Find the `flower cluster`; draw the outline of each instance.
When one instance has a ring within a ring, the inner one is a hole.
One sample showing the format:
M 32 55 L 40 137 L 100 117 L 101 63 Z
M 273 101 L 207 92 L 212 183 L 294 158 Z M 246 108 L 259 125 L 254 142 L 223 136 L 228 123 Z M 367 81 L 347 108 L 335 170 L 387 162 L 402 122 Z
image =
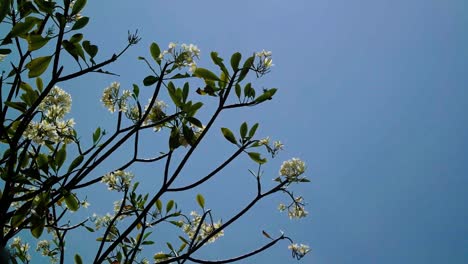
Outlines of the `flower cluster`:
M 120 83 L 116 82 L 112 82 L 111 85 L 105 88 L 102 96 L 101 101 L 108 110 L 112 113 L 115 113 L 117 107 L 119 112 L 126 112 L 128 109 L 127 99 L 131 96 L 131 92 L 128 90 L 123 90 L 122 94 L 123 95 L 119 96 L 120 88 Z
M 22 243 L 21 238 L 19 237 L 15 237 L 13 240 L 13 241 L 10 246 L 13 252 L 12 251 L 12 255 L 15 259 L 17 257 L 21 259 L 25 263 L 30 261 L 31 259 L 31 257 L 28 252 L 29 248 L 29 244 L 27 243 Z
M 299 177 L 300 176 L 305 172 L 305 167 L 306 169 L 305 163 L 301 160 L 297 158 L 293 158 L 290 160 L 284 161 L 281 166 L 279 172 L 280 176 L 285 176 L 288 181 L 293 182 L 298 182 L 304 179 Z
M 165 102 L 160 100 L 156 100 L 153 105 L 147 117 L 144 122 L 144 125 L 149 125 L 154 124 L 166 117 L 165 110 L 167 106 Z M 163 126 L 162 124 L 159 124 L 154 126 L 154 131 L 160 131 Z M 149 105 L 149 104 L 145 106 L 145 111 L 148 109 Z
M 36 247 L 36 251 L 41 253 L 42 256 L 46 256 L 50 258 L 50 263 L 58 263 L 57 251 L 56 253 L 55 250 L 51 250 L 50 247 L 50 242 L 47 240 L 42 240 L 38 242 Z
M 129 188 L 131 181 L 132 180 L 134 176 L 132 173 L 123 171 L 122 170 L 118 170 L 113 172 L 106 174 L 102 177 L 101 182 L 106 184 L 107 185 L 109 190 L 123 191 Z
M 171 42 L 168 46 L 168 50 L 165 50 L 160 53 L 159 57 L 160 61 L 164 59 L 168 56 L 172 57 L 169 59 L 165 59 L 174 63 L 176 67 L 180 69 L 184 67 L 188 67 L 191 72 L 195 71 L 197 66 L 194 58 L 199 58 L 200 51 L 196 45 L 190 44 L 182 44 L 179 49 L 176 43 Z
M 24 136 L 29 139 L 38 144 L 44 144 L 47 142 L 57 143 L 62 142 L 67 144 L 72 142 L 74 137 L 75 132 L 73 128 L 75 124 L 74 119 L 63 120 L 66 114 L 70 113 L 71 107 L 71 96 L 59 87 L 54 86 L 38 107 L 39 110 L 43 111 L 43 116 L 40 122 L 32 121 L 28 126 L 24 133 Z
M 292 251 L 292 256 L 297 259 L 300 259 L 306 255 L 310 250 L 309 246 L 303 244 L 297 245 L 299 244 L 292 244 L 287 247 Z
M 303 197 L 298 197 L 296 198 L 295 198 L 293 203 L 288 206 L 284 205 L 285 204 L 280 204 L 278 208 L 281 212 L 286 210 L 287 208 L 289 218 L 292 219 L 294 218 L 297 219 L 306 217 L 308 214 L 304 207 Z
M 270 138 L 269 136 L 258 141 L 257 144 L 259 146 L 265 146 L 266 150 L 267 148 L 268 153 L 270 153 L 273 159 L 276 155 L 277 155 L 279 151 L 283 150 L 284 146 L 285 145 L 280 142 L 282 141 L 274 141 L 271 145 Z
M 183 225 L 182 228 L 185 233 L 191 238 L 189 239 L 195 239 L 195 233 L 200 225 L 200 229 L 198 233 L 197 240 L 203 240 L 221 227 L 222 223 L 219 221 L 215 223 L 209 223 L 205 222 L 201 223 L 202 216 L 197 213 L 193 211 L 190 215 L 192 216 L 192 221 Z M 213 243 L 215 240 L 224 235 L 224 230 L 218 230 L 220 231 L 210 238 L 209 237 L 208 243 Z
M 110 223 L 114 217 L 114 216 L 108 213 L 105 215 L 100 217 L 96 214 L 93 214 L 91 220 L 94 222 L 96 230 L 98 230 L 103 227 L 107 227 Z
M 270 51 L 261 50 L 263 51 L 255 53 L 255 55 L 258 59 L 258 61 L 255 68 L 254 66 L 254 68 L 256 72 L 258 77 L 263 75 L 269 72 L 271 67 L 273 66 L 271 55 L 272 57 L 272 52 Z

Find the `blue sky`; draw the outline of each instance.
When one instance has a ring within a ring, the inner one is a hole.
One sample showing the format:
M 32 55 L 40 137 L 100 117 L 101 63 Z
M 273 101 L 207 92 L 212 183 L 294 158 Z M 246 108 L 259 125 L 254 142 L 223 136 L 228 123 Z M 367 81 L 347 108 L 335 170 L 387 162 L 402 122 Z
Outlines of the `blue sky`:
M 291 221 L 275 210 L 281 196 L 263 203 L 234 227 L 215 245 L 209 245 L 201 255 L 212 259 L 230 257 L 242 250 L 260 246 L 266 240 L 259 232 L 263 229 L 273 234 L 283 230 L 298 242 L 309 244 L 313 250 L 301 263 L 426 263 L 468 263 L 468 194 L 465 189 L 468 184 L 468 117 L 467 112 L 468 90 L 468 3 L 462 0 L 436 1 L 369 0 L 351 1 L 338 0 L 290 1 L 156 1 L 142 0 L 137 3 L 128 1 L 90 1 L 82 14 L 92 17 L 84 36 L 100 46 L 100 55 L 109 55 L 125 45 L 127 30 L 138 29 L 143 41 L 108 69 L 122 75 L 118 78 L 96 75 L 62 85 L 73 95 L 73 111 L 77 126 L 85 139 L 97 125 L 112 129 L 114 120 L 99 103 L 100 92 L 112 81 L 118 81 L 127 87 L 140 82 L 150 72 L 136 58 L 141 55 L 149 57 L 148 46 L 154 40 L 164 48 L 171 41 L 197 44 L 202 51 L 201 66 L 213 69 L 208 53 L 213 50 L 227 58 L 237 50 L 246 55 L 263 49 L 272 50 L 274 66 L 270 74 L 256 81 L 258 87 L 278 87 L 275 99 L 262 106 L 229 113 L 216 124 L 236 130 L 243 121 L 262 123 L 258 134 L 282 140 L 287 149 L 264 170 L 274 178 L 282 161 L 297 156 L 307 162 L 310 183 L 297 188 L 295 192 L 306 198 L 309 217 L 299 221 Z M 212 183 L 180 198 L 188 210 L 196 207 L 194 200 L 196 192 L 204 193 L 209 207 L 220 217 L 229 215 L 252 195 L 246 170 L 252 163 L 242 158 Z M 186 172 L 187 176 L 203 173 L 233 149 L 214 132 Z M 273 249 L 243 263 L 297 263 L 290 256 L 285 242 Z M 112 198 L 96 201 L 91 200 L 90 212 L 111 210 Z M 132 169 L 146 178 L 159 167 L 149 166 Z M 126 153 L 118 153 L 106 166 L 123 161 Z M 81 251 L 92 250 L 92 245 L 80 244 Z M 161 237 L 170 236 L 170 232 L 162 231 Z M 234 197 L 241 202 L 227 204 Z

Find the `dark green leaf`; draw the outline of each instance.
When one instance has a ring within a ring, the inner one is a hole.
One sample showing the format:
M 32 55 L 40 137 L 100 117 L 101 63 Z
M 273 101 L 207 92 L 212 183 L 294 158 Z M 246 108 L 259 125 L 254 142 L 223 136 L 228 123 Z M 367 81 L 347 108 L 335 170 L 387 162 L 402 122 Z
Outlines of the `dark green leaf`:
M 220 79 L 212 72 L 204 68 L 202 68 L 198 67 L 194 72 L 194 76 L 202 78 L 206 80 L 210 80 L 219 81 Z
M 23 102 L 11 102 L 7 101 L 6 103 L 5 101 L 5 105 L 9 107 L 13 108 L 22 112 L 23 113 L 25 112 L 27 108 L 27 104 Z
M 86 4 L 87 0 L 76 0 L 73 6 L 71 14 L 72 16 L 77 14 L 83 9 Z
M 33 225 L 31 229 L 31 233 L 35 238 L 39 238 L 43 232 L 45 224 L 45 219 L 40 219 L 42 220 L 38 222 Z
M 257 122 L 254 126 L 253 125 L 249 132 L 249 137 L 252 138 L 254 136 L 259 125 Z
M 72 43 L 76 43 L 80 42 L 83 38 L 83 34 L 79 33 L 75 34 L 71 37 L 69 41 Z
M 255 58 L 255 56 L 251 56 L 253 57 L 250 57 L 245 61 L 240 74 L 238 80 L 238 82 L 242 81 L 247 75 L 249 71 L 253 64 L 253 62 Z
M 145 77 L 143 81 L 143 84 L 146 86 L 150 86 L 157 82 L 158 80 L 158 78 L 154 76 L 150 75 L 150 76 Z
M 235 91 L 236 95 L 240 100 L 241 92 L 241 86 L 238 84 L 235 85 Z
M 174 205 L 174 201 L 173 200 L 169 200 L 167 204 L 166 205 L 166 213 L 167 213 L 172 209 Z
M 2 0 L 4 1 L 0 1 L 0 22 L 4 21 L 3 20 L 10 11 L 10 7 L 11 0 Z
M 26 65 L 26 68 L 29 69 L 28 77 L 31 78 L 37 77 L 41 75 L 47 68 L 51 60 L 52 56 L 45 56 L 43 57 L 39 57 L 34 59 Z
M 87 25 L 89 21 L 89 17 L 82 17 L 78 19 L 74 24 L 72 28 L 72 30 L 78 30 L 83 28 Z
M 204 128 L 203 127 L 202 122 L 197 119 L 193 117 L 186 117 L 186 120 L 192 124 L 200 128 Z
M 100 137 L 101 133 L 101 129 L 102 128 L 98 127 L 93 134 L 93 142 L 95 145 Z
M 75 264 L 82 264 L 83 262 L 81 256 L 79 254 L 75 254 L 74 258 Z
M 90 41 L 85 40 L 87 41 L 83 41 L 82 44 L 83 48 L 90 57 L 93 58 L 97 55 L 98 49 L 99 48 L 95 45 L 92 45 L 90 42 Z
M 162 204 L 161 200 L 158 199 L 155 203 L 156 207 L 160 213 L 161 209 L 162 211 Z
M 136 98 L 137 97 L 139 96 L 139 89 L 138 85 L 134 84 L 133 85 L 133 92 Z
M 58 169 L 62 166 L 66 159 L 66 145 L 64 144 L 57 153 L 55 159 L 56 168 Z
M 18 23 L 12 28 L 11 33 L 11 37 L 15 37 L 28 33 L 34 26 L 36 22 L 36 20 L 31 19 L 29 20 L 25 20 L 25 22 L 20 22 Z
M 155 243 L 154 241 L 145 241 L 141 244 L 146 245 L 151 245 Z
M 266 158 L 261 159 L 260 153 L 252 152 L 248 152 L 249 157 L 254 161 L 259 164 L 263 164 L 267 162 Z
M 210 57 L 211 55 L 211 58 L 215 64 L 219 66 L 221 70 L 222 71 L 227 73 L 228 72 L 226 67 L 225 66 L 223 62 L 223 59 L 219 57 L 218 58 L 218 53 L 216 52 L 211 52 Z
M 79 207 L 79 203 L 77 198 L 76 198 L 74 194 L 70 193 L 69 193 L 64 196 L 64 198 L 65 202 L 68 208 L 72 211 L 77 211 Z
M 70 172 L 78 166 L 80 165 L 84 158 L 84 156 L 82 155 L 80 155 L 72 161 L 69 167 L 68 172 Z
M 200 194 L 197 194 L 196 199 L 199 206 L 203 209 L 205 205 L 205 201 L 204 197 Z
M 45 45 L 47 44 L 50 39 L 51 38 L 44 38 L 40 35 L 29 35 L 28 38 L 28 49 L 29 51 L 33 51 L 41 48 Z
M 240 61 L 242 56 L 241 55 L 239 52 L 237 52 L 233 54 L 231 58 L 231 65 L 234 71 L 237 71 L 239 66 Z
M 223 128 L 225 127 L 221 128 L 221 130 L 225 138 L 229 141 L 234 144 L 237 144 L 237 142 L 233 133 L 227 128 Z
M 175 126 L 174 128 L 172 128 L 169 140 L 169 146 L 172 151 L 180 146 L 180 143 L 179 136 L 180 138 L 179 131 Z
M 240 134 L 241 138 L 245 138 L 246 135 L 248 130 L 248 127 L 246 122 L 243 122 L 240 128 Z
M 3 55 L 7 55 L 11 53 L 11 50 L 9 49 L 0 49 L 0 54 Z
M 150 46 L 150 52 L 152 57 L 156 62 L 160 61 L 159 57 L 161 52 L 159 47 L 154 41 Z

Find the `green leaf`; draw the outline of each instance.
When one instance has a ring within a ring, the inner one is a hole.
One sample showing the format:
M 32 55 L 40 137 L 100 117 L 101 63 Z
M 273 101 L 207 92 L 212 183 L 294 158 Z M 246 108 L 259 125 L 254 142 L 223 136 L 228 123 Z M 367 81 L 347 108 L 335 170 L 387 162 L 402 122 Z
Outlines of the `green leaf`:
M 254 161 L 259 164 L 263 164 L 267 162 L 267 159 L 265 158 L 262 159 L 260 155 L 260 153 L 252 152 L 248 152 L 249 157 Z
M 210 80 L 219 81 L 220 79 L 212 72 L 204 68 L 202 68 L 198 67 L 194 72 L 194 76 L 202 78 L 206 80 Z
M 247 133 L 248 127 L 246 122 L 243 122 L 240 128 L 240 134 L 241 138 L 245 138 L 245 137 Z
M 31 230 L 31 234 L 36 238 L 39 238 L 43 232 L 45 225 L 45 219 L 41 219 L 39 222 L 34 224 Z
M 137 97 L 139 96 L 139 90 L 140 92 L 138 85 L 134 84 L 133 85 L 133 92 L 136 98 Z
M 186 120 L 192 124 L 200 128 L 203 128 L 203 126 L 200 120 L 197 119 L 193 117 L 186 117 Z
M 23 113 L 27 110 L 27 104 L 23 102 L 14 102 L 8 101 L 4 103 L 7 106 L 15 109 L 18 110 Z
M 89 17 L 82 17 L 78 19 L 74 24 L 72 28 L 72 30 L 78 30 L 83 28 L 87 25 L 89 21 Z
M 69 167 L 68 172 L 70 172 L 78 166 L 79 166 L 84 159 L 84 156 L 82 155 L 80 155 L 72 161 Z
M 235 91 L 236 95 L 240 100 L 241 92 L 241 86 L 238 84 L 235 85 Z
M 154 241 L 145 241 L 141 243 L 144 245 L 151 245 L 155 243 Z
M 83 9 L 87 2 L 87 0 L 76 0 L 73 6 L 71 14 L 72 16 L 77 14 Z
M 159 79 L 155 76 L 150 75 L 150 76 L 145 77 L 143 81 L 143 84 L 146 86 L 150 86 L 157 82 Z
M 166 213 L 167 213 L 172 209 L 174 205 L 174 201 L 173 200 L 169 200 L 167 204 L 166 205 Z
M 170 137 L 169 140 L 169 147 L 172 151 L 180 146 L 180 143 L 179 136 L 180 138 L 179 131 L 176 127 L 173 127 L 171 131 Z
M 74 258 L 75 264 L 82 264 L 83 262 L 81 256 L 79 254 L 75 254 Z
M 57 153 L 55 157 L 55 163 L 57 170 L 62 166 L 66 159 L 66 145 L 64 144 Z
M 36 161 L 38 168 L 46 172 L 48 172 L 48 156 L 46 154 L 40 153 L 37 157 Z
M 52 56 L 42 56 L 44 57 L 39 57 L 34 59 L 27 64 L 26 67 L 29 70 L 28 77 L 31 78 L 37 77 L 44 73 L 48 66 L 51 60 Z
M 239 52 L 237 52 L 233 54 L 231 58 L 231 65 L 234 71 L 237 71 L 239 66 L 240 61 L 242 56 Z
M 200 194 L 197 194 L 196 199 L 199 206 L 203 209 L 205 205 L 205 201 L 204 197 Z
M 160 61 L 159 57 L 161 52 L 159 47 L 154 41 L 150 46 L 150 52 L 153 59 L 157 62 L 159 62 Z
M 3 55 L 7 55 L 11 53 L 11 49 L 0 49 L 0 54 Z
M 249 137 L 252 138 L 254 136 L 259 125 L 257 122 L 254 126 L 253 125 L 249 132 Z
M 93 58 L 97 55 L 98 49 L 99 48 L 95 45 L 92 45 L 90 42 L 90 41 L 85 40 L 87 41 L 83 41 L 82 44 L 83 48 L 90 57 Z
M 0 1 L 0 22 L 4 21 L 3 20 L 10 11 L 10 8 L 11 0 L 2 0 L 4 1 Z
M 33 19 L 28 19 L 30 20 L 25 20 L 25 22 L 20 22 L 18 23 L 12 28 L 11 33 L 11 37 L 15 37 L 28 33 L 34 26 L 37 21 Z
M 39 91 L 42 92 L 43 90 L 43 82 L 41 78 L 39 77 L 37 77 L 36 80 L 36 85 Z
M 247 75 L 249 71 L 253 64 L 254 58 L 255 60 L 255 55 L 251 57 L 250 57 L 245 61 L 238 79 L 238 82 L 242 81 Z
M 44 38 L 40 35 L 29 35 L 28 38 L 28 50 L 31 51 L 37 50 L 41 48 L 45 45 L 47 44 L 50 39 L 51 38 Z
M 274 88 L 264 91 L 264 93 L 255 99 L 256 104 L 257 103 L 260 103 L 265 101 L 267 100 L 271 100 L 273 95 L 275 94 L 277 90 L 276 88 Z
M 166 259 L 167 258 L 171 257 L 171 255 L 163 253 L 158 253 L 156 254 L 155 254 L 153 258 L 156 260 Z
M 83 38 L 83 34 L 79 33 L 75 34 L 71 37 L 69 41 L 72 43 L 76 43 L 80 42 Z
M 66 205 L 71 211 L 77 211 L 79 207 L 79 202 L 77 198 L 76 198 L 74 194 L 70 193 L 69 193 L 65 195 L 64 198 Z
M 159 199 L 155 202 L 156 208 L 157 208 L 160 213 L 162 209 L 162 203 L 160 199 Z
M 234 144 L 237 144 L 237 142 L 233 133 L 227 128 L 223 128 L 225 127 L 221 128 L 221 130 L 225 138 L 229 141 Z
M 101 133 L 101 129 L 102 128 L 98 127 L 93 134 L 92 139 L 93 137 L 93 142 L 95 145 L 100 137 Z
M 210 56 L 214 63 L 220 67 L 221 71 L 227 73 L 228 71 L 223 62 L 223 59 L 219 57 L 217 52 L 211 52 Z

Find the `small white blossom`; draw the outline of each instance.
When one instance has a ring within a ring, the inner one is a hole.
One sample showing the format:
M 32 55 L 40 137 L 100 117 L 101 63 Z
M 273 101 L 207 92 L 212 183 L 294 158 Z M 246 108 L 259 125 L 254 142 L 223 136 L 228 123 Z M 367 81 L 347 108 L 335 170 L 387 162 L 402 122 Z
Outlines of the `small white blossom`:
M 116 82 L 112 82 L 111 85 L 105 88 L 102 96 L 101 101 L 106 108 L 113 114 L 116 110 L 117 107 L 120 112 L 126 112 L 128 109 L 127 100 L 131 97 L 131 93 L 128 89 L 123 91 L 121 96 L 119 96 L 120 87 L 120 83 Z
M 197 229 L 200 224 L 202 217 L 202 216 L 198 214 L 199 213 L 193 211 L 192 213 L 191 211 L 192 221 L 189 223 L 187 223 L 182 226 L 182 230 L 188 235 L 190 239 L 194 239 L 195 234 Z M 198 240 L 203 240 L 215 231 L 216 231 L 220 228 L 222 224 L 221 221 L 217 221 L 219 222 L 211 223 L 211 224 L 206 222 L 202 223 L 197 237 Z M 220 230 L 219 232 L 208 240 L 208 243 L 213 243 L 215 240 L 224 235 L 224 230 Z
M 0 61 L 1 63 L 4 59 L 5 58 L 8 56 L 5 54 L 0 54 Z
M 290 181 L 297 181 L 301 179 L 297 178 L 305 172 L 305 163 L 301 160 L 297 158 L 293 158 L 290 160 L 284 161 L 280 168 L 279 174 L 280 176 L 284 176 Z
M 112 190 L 123 191 L 129 187 L 132 179 L 133 179 L 134 175 L 132 173 L 119 170 L 115 171 L 107 174 L 102 177 L 101 182 L 107 184 L 109 190 Z
M 66 114 L 70 112 L 71 108 L 71 104 L 72 100 L 70 95 L 62 89 L 57 86 L 54 86 L 49 93 L 40 104 L 38 108 L 43 111 L 45 111 L 45 115 L 51 120 L 56 120 L 59 118 L 63 118 Z
M 167 105 L 164 101 L 160 100 L 156 100 L 153 105 L 147 117 L 144 122 L 144 125 L 149 125 L 154 124 L 166 117 L 165 110 L 167 106 Z M 164 124 L 154 125 L 154 131 L 160 131 Z M 148 108 L 149 106 L 149 102 L 145 107 L 145 112 Z M 151 99 L 148 101 L 151 102 Z
M 292 250 L 292 254 L 294 258 L 300 259 L 306 255 L 310 250 L 309 246 L 303 244 L 297 245 L 299 244 L 292 244 L 288 246 L 288 249 Z

